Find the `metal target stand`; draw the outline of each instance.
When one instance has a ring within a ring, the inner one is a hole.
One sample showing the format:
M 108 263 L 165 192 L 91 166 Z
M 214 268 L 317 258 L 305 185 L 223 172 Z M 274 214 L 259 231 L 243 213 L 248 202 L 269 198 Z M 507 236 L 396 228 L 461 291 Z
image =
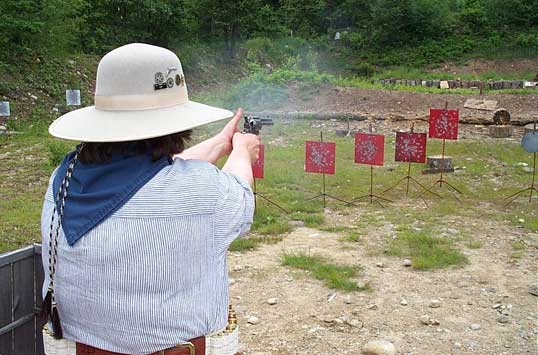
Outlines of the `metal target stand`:
M 395 202 L 391 200 L 380 196 L 373 193 L 373 173 L 374 167 L 372 164 L 368 164 L 370 165 L 370 181 L 369 194 L 360 196 L 353 199 L 351 202 L 357 202 L 366 199 L 368 199 L 370 204 L 372 204 L 376 202 L 383 208 L 384 208 L 383 204 L 379 201 L 383 201 L 389 203 Z M 371 123 L 369 126 L 369 134 L 373 134 L 373 128 Z
M 463 194 L 462 191 L 457 188 L 446 180 L 444 178 L 444 174 L 445 162 L 444 164 L 445 158 L 445 152 L 446 140 L 447 139 L 443 138 L 442 149 L 442 153 L 441 158 L 442 164 L 440 164 L 440 178 L 436 181 L 432 187 L 432 188 L 439 184 L 439 188 L 442 188 L 444 184 L 445 185 L 447 186 L 449 191 L 451 192 L 455 192 L 459 194 Z M 445 110 L 448 110 L 448 103 L 446 100 L 445 105 Z M 459 200 L 457 196 L 454 197 L 458 200 Z
M 406 181 L 406 196 L 409 196 L 410 184 L 411 182 L 423 190 L 423 194 L 418 195 L 423 201 L 427 206 L 427 204 L 422 195 L 426 193 L 429 193 L 441 199 L 441 196 L 425 186 L 425 185 L 419 182 L 418 180 L 411 176 L 411 160 L 408 163 L 407 175 L 403 177 L 395 184 L 382 192 L 386 193 L 394 189 L 399 186 L 402 182 Z M 412 123 L 410 133 L 414 133 L 414 123 Z
M 370 185 L 369 194 L 367 195 L 360 196 L 355 198 L 351 201 L 352 203 L 357 202 L 364 199 L 369 199 L 369 203 L 373 205 L 374 201 L 378 203 L 380 206 L 384 208 L 384 207 L 380 201 L 382 201 L 390 203 L 395 202 L 391 200 L 374 194 L 373 191 L 373 165 L 370 164 Z
M 530 192 L 529 197 L 529 203 L 533 202 L 532 201 L 533 196 L 534 192 L 536 192 L 538 197 L 538 189 L 535 185 L 536 177 L 537 165 L 536 167 L 537 155 L 537 151 L 533 152 L 533 171 L 532 176 L 531 183 L 530 187 L 527 188 L 519 191 L 505 198 L 505 200 L 509 200 L 505 205 L 504 207 L 506 207 L 514 201 L 518 196 L 527 192 Z M 536 133 L 538 132 L 537 127 L 537 123 L 535 119 L 534 123 L 533 132 Z
M 257 191 L 256 177 L 255 179 L 254 177 L 253 184 L 253 192 L 255 199 L 255 205 L 259 204 L 258 203 L 258 197 L 262 199 L 272 205 L 276 207 L 283 212 L 287 214 L 289 213 L 288 211 L 278 204 L 262 194 Z
M 306 200 L 305 203 L 306 203 L 310 202 L 319 198 L 323 198 L 323 207 L 325 210 L 326 206 L 326 199 L 329 198 L 339 201 L 346 204 L 356 206 L 353 202 L 349 202 L 332 195 L 326 193 L 326 184 L 325 173 L 322 173 L 322 192 L 319 194 L 313 197 Z M 323 142 L 323 132 L 320 132 L 320 142 L 324 143 Z

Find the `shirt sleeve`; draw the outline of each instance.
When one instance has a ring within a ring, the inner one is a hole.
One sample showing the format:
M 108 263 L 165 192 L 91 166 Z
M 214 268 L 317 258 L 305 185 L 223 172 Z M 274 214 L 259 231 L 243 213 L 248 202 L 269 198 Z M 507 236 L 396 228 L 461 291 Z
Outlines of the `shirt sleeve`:
M 255 206 L 253 191 L 247 182 L 243 179 L 232 174 L 220 171 L 218 175 L 218 197 L 215 208 L 214 231 L 216 252 L 220 254 L 225 253 L 232 242 L 237 238 L 243 236 L 249 231 L 252 224 Z

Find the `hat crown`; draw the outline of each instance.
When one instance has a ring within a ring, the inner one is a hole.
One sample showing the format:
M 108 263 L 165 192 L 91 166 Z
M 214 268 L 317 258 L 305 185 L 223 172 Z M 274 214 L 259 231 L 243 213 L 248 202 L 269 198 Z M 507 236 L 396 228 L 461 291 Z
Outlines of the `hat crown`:
M 106 102 L 110 102 L 110 98 L 127 96 L 140 97 L 144 96 L 159 100 L 159 96 L 176 97 L 179 103 L 188 101 L 188 94 L 181 64 L 179 58 L 171 51 L 163 48 L 145 44 L 135 43 L 120 47 L 110 52 L 102 58 L 97 69 L 96 96 L 96 107 L 99 108 L 98 97 L 108 97 Z

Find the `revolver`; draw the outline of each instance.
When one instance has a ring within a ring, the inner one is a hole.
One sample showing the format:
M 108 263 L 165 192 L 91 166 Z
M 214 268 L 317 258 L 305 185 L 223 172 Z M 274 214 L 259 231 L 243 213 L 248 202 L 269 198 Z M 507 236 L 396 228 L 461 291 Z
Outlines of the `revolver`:
M 273 125 L 273 120 L 270 118 L 262 118 L 250 116 L 245 116 L 244 119 L 244 133 L 249 133 L 257 135 L 259 135 L 260 132 L 263 126 L 266 126 Z

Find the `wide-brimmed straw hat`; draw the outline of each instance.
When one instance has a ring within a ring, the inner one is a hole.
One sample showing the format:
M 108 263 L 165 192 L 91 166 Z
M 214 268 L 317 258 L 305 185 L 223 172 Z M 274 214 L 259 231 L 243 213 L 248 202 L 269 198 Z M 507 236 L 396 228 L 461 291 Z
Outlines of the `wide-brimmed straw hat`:
M 116 142 L 140 140 L 162 136 L 187 130 L 233 116 L 231 111 L 189 101 L 185 78 L 180 61 L 174 53 L 166 49 L 150 45 L 136 43 L 123 46 L 112 51 L 103 57 L 98 66 L 95 99 L 95 105 L 70 112 L 56 119 L 49 127 L 49 131 L 53 136 L 64 139 L 88 142 Z

